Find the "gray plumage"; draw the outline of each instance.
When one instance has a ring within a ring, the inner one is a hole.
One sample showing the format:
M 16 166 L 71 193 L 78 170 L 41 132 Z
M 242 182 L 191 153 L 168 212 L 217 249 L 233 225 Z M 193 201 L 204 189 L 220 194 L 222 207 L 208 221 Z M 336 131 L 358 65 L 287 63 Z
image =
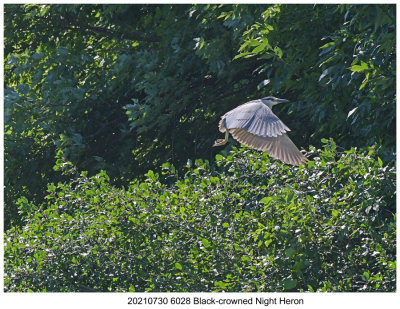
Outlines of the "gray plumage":
M 273 157 L 289 164 L 296 165 L 300 165 L 308 161 L 285 133 L 291 130 L 272 112 L 271 107 L 277 104 L 287 102 L 287 100 L 279 99 L 272 97 L 265 98 L 251 101 L 239 106 L 223 115 L 219 123 L 219 129 L 222 133 L 226 133 L 225 139 L 220 139 L 215 142 L 214 146 L 219 146 L 227 143 L 229 132 L 237 140 L 241 143 L 257 150 L 268 152 Z

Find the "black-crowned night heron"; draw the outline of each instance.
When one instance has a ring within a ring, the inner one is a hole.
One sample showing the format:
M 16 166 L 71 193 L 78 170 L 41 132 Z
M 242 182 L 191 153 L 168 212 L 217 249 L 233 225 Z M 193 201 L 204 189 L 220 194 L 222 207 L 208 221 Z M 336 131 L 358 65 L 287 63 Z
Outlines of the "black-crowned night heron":
M 290 130 L 271 110 L 272 106 L 281 103 L 289 102 L 288 100 L 275 98 L 270 96 L 257 100 L 253 100 L 239 106 L 223 115 L 219 123 L 219 129 L 221 133 L 225 132 L 225 139 L 218 139 L 213 146 L 220 146 L 226 144 L 230 133 L 236 140 L 245 145 L 253 148 L 257 150 L 268 152 L 270 156 L 292 165 L 300 165 L 308 161 L 285 133 Z

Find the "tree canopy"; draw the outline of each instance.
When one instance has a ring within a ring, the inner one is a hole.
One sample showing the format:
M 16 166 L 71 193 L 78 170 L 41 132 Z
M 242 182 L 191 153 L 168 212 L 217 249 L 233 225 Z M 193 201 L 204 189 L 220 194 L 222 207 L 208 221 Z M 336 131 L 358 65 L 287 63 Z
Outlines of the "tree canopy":
M 42 189 L 50 179 L 60 177 L 52 169 L 57 151 L 62 150 L 64 155 L 81 169 L 93 173 L 105 168 L 111 177 L 123 181 L 167 162 L 182 166 L 188 159 L 203 158 L 211 160 L 217 151 L 209 147 L 218 135 L 217 124 L 220 115 L 245 101 L 271 94 L 289 99 L 293 102 L 289 107 L 282 107 L 279 114 L 293 131 L 293 137 L 300 146 L 319 145 L 321 137 L 333 137 L 341 147 L 380 145 L 385 153 L 383 158 L 391 161 L 395 145 L 395 11 L 392 5 L 34 5 L 5 5 L 5 114 L 6 199 L 9 206 L 21 193 L 40 200 L 43 196 Z

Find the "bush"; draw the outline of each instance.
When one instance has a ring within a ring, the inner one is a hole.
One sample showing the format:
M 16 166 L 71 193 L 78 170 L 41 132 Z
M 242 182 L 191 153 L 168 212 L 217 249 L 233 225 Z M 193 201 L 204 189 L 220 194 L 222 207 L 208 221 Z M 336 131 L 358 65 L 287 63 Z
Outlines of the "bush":
M 160 173 L 148 172 L 144 182 L 134 181 L 126 188 L 111 187 L 105 171 L 89 178 L 84 172 L 69 183 L 49 184 L 45 203 L 35 206 L 25 199 L 20 199 L 20 211 L 27 212 L 25 226 L 8 229 L 5 238 L 5 291 L 227 291 L 394 291 L 396 286 L 396 274 L 395 176 L 394 167 L 384 165 L 371 147 L 368 153 L 359 153 L 355 148 L 339 153 L 332 140 L 322 150 L 311 148 L 310 153 L 315 157 L 305 167 L 292 167 L 269 159 L 268 155 L 245 148 L 235 149 L 229 154 L 216 156 L 216 166 L 211 166 L 207 161 L 197 160 L 193 167 L 189 160 L 185 175 L 178 175 L 171 164 L 164 164 Z

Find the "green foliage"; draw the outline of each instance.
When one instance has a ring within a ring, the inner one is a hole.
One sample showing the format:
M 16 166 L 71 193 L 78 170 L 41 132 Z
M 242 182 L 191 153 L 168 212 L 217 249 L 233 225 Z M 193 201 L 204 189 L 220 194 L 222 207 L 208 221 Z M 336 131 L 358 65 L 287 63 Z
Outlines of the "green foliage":
M 377 141 L 393 151 L 395 143 L 395 117 L 393 110 L 395 103 L 396 84 L 395 27 L 395 8 L 389 5 L 377 6 L 357 6 L 347 5 L 339 8 L 341 12 L 345 13 L 345 25 L 332 36 L 324 38 L 328 43 L 321 47 L 321 58 L 319 66 L 325 70 L 319 79 L 323 79 L 324 88 L 328 88 L 332 92 L 340 91 L 342 95 L 340 104 L 335 98 L 332 102 L 334 106 L 343 105 L 349 112 L 346 116 L 346 125 L 344 129 L 354 138 L 366 141 L 371 145 Z
M 257 70 L 261 76 L 266 76 L 259 87 L 270 86 L 274 92 L 285 93 L 285 97 L 298 102 L 288 110 L 293 116 L 290 120 L 294 128 L 302 128 L 314 140 L 329 135 L 345 147 L 370 145 L 377 143 L 384 146 L 386 159 L 392 157 L 395 147 L 395 90 L 396 72 L 395 41 L 395 7 L 391 5 L 275 5 L 264 12 L 261 19 L 251 26 L 249 30 L 243 33 L 243 42 L 236 57 L 251 57 L 264 61 Z
M 5 9 L 5 59 L 5 221 L 6 229 L 22 222 L 18 209 L 18 201 L 21 196 L 40 204 L 46 195 L 46 183 L 65 180 L 68 176 L 53 170 L 58 151 L 79 170 L 87 170 L 91 176 L 105 169 L 115 185 L 127 185 L 132 178 L 141 178 L 150 169 L 167 161 L 181 171 L 189 158 L 213 159 L 218 150 L 210 147 L 218 136 L 217 124 L 221 114 L 248 100 L 273 94 L 289 100 L 293 103 L 276 112 L 293 131 L 292 137 L 298 146 L 319 145 L 321 137 L 330 136 L 344 148 L 378 146 L 384 163 L 394 160 L 395 138 L 395 6 L 391 5 L 184 5 L 64 5 L 6 4 Z
M 384 164 L 373 148 L 362 154 L 354 148 L 340 153 L 332 140 L 324 140 L 325 147 L 321 150 L 311 147 L 310 153 L 314 158 L 306 166 L 292 167 L 276 161 L 271 162 L 268 155 L 245 148 L 236 149 L 225 155 L 217 155 L 214 168 L 205 160 L 189 161 L 184 172 L 179 175 L 171 163 L 162 164 L 161 174 L 149 170 L 142 181 L 133 180 L 126 188 L 113 187 L 105 171 L 89 178 L 86 172 L 78 176 L 68 162 L 63 163 L 61 153 L 58 166 L 66 166 L 65 171 L 75 175 L 70 183 L 49 184 L 44 203 L 36 206 L 21 198 L 19 205 L 26 215 L 24 226 L 10 228 L 5 235 L 5 287 L 7 291 L 267 291 L 395 291 L 396 285 L 395 167 Z

